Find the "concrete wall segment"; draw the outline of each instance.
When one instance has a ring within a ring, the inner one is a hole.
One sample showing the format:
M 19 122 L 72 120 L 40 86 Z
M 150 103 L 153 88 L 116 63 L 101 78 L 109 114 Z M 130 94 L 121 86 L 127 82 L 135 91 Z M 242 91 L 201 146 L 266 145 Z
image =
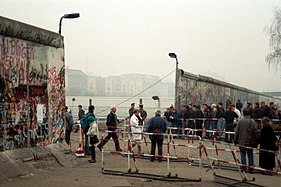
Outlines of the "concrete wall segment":
M 64 48 L 63 36 L 62 36 L 57 33 L 53 32 L 40 28 L 20 22 L 3 17 L 0 16 L 0 35 L 3 35 L 17 38 L 42 44 L 50 46 L 57 48 Z

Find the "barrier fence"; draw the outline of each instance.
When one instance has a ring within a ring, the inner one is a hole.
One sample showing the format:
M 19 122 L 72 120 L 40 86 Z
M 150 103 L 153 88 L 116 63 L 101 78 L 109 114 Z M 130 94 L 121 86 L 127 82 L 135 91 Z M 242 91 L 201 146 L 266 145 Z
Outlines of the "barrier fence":
M 117 127 L 116 131 L 110 131 L 106 130 L 109 127 L 99 127 L 99 130 L 105 130 L 106 133 L 110 133 L 117 132 L 121 143 L 123 151 L 110 151 L 103 148 L 102 151 L 102 172 L 105 174 L 120 175 L 136 177 L 141 177 L 165 180 L 180 181 L 201 181 L 202 177 L 202 167 L 208 167 L 207 171 L 211 169 L 215 177 L 228 178 L 226 177 L 217 175 L 215 169 L 219 168 L 236 170 L 240 174 L 241 182 L 247 182 L 254 181 L 256 178 L 248 179 L 245 171 L 241 171 L 241 167 L 251 168 L 255 170 L 268 172 L 279 175 L 281 174 L 280 150 L 276 151 L 267 150 L 239 145 L 235 145 L 231 143 L 216 140 L 216 133 L 229 134 L 234 134 L 234 132 L 229 132 L 214 130 L 208 130 L 204 129 L 168 127 L 167 133 L 147 133 L 149 132 L 136 133 L 130 132 L 130 126 L 127 121 L 125 125 Z M 150 155 L 148 145 L 152 142 L 148 141 L 147 136 L 160 135 L 165 136 L 163 146 L 166 146 L 166 153 L 162 155 L 163 161 L 167 161 L 166 171 L 167 169 L 166 175 L 152 175 L 148 173 L 139 173 L 140 169 L 137 164 L 137 159 L 150 158 L 156 155 Z M 253 154 L 259 154 L 259 151 L 266 151 L 275 154 L 275 158 L 277 162 L 277 170 L 272 171 L 255 166 L 243 165 L 236 154 L 241 147 L 257 151 Z M 197 179 L 180 178 L 177 174 L 172 175 L 171 170 L 171 162 L 175 161 L 180 162 L 184 161 L 194 165 L 196 161 L 200 169 L 200 173 Z M 127 171 L 116 171 L 105 168 L 105 154 L 117 154 L 127 158 Z M 147 153 L 135 153 L 132 148 L 132 143 L 131 136 L 134 134 L 141 134 L 144 138 L 139 142 L 142 146 L 146 146 Z M 208 132 L 212 134 L 212 139 L 206 139 L 195 134 L 199 131 L 206 133 Z M 220 152 L 229 153 L 231 154 L 231 159 L 225 159 L 220 157 Z M 177 151 L 185 148 L 187 148 L 187 155 L 181 155 L 182 151 Z M 182 134 L 172 134 L 173 130 L 178 130 L 182 132 Z M 197 155 L 191 153 L 191 149 L 198 150 Z M 132 171 L 131 160 L 133 159 L 135 171 Z M 179 137 L 181 142 L 175 142 L 175 137 Z M 202 163 L 203 159 L 207 161 L 207 163 Z M 100 141 L 104 140 L 104 136 L 102 136 Z M 210 156 L 211 153 L 216 156 Z M 279 141 L 279 148 L 281 146 Z

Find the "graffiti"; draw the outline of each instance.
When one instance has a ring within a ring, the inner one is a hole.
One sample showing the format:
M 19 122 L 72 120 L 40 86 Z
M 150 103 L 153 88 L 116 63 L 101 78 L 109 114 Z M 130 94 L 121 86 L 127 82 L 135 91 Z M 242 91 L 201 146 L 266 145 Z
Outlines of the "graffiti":
M 259 102 L 263 101 L 269 103 L 270 101 L 281 102 L 280 100 L 265 95 L 261 93 L 257 92 L 241 87 L 234 85 L 221 81 L 208 77 L 200 75 L 194 75 L 187 72 L 180 70 L 181 72 L 178 78 L 179 81 L 179 85 L 176 91 L 178 96 L 177 105 L 179 107 L 190 104 L 201 104 L 205 103 L 209 104 L 222 102 L 225 103 L 229 100 L 234 104 L 239 98 L 243 102 L 251 101 L 252 102 Z
M 47 77 L 48 79 L 47 72 L 47 65 L 46 63 L 44 68 L 44 65 L 40 63 L 39 67 L 37 66 L 38 67 L 34 66 L 36 65 L 30 66 L 29 75 L 29 82 L 32 84 L 38 84 L 47 83 Z
M 53 137 L 57 137 L 56 132 L 61 131 L 64 123 L 64 114 L 63 110 L 65 105 L 64 80 L 64 61 L 62 61 L 64 52 L 62 48 L 63 44 L 62 37 L 57 34 L 17 22 L 5 19 L 0 16 L 0 73 L 1 77 L 0 82 L 0 150 L 15 149 L 28 146 L 40 146 L 45 145 L 51 142 Z M 41 44 L 47 42 L 49 46 L 57 46 L 55 47 L 46 47 L 47 44 Z M 36 107 L 40 105 L 40 110 Z

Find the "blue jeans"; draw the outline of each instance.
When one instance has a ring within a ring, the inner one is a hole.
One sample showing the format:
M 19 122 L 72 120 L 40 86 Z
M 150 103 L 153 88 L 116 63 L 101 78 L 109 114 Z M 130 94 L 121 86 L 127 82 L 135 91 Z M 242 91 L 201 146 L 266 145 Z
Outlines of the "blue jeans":
M 89 139 L 88 135 L 85 134 L 84 148 L 84 151 L 86 155 L 91 155 L 91 152 L 89 148 Z
M 254 149 L 240 148 L 241 162 L 242 165 L 246 165 L 246 153 L 247 153 L 249 166 L 254 166 L 253 150 Z M 248 170 L 251 174 L 253 172 L 253 168 L 249 168 Z M 246 171 L 246 166 L 243 166 L 241 167 L 243 171 Z
M 222 136 L 223 134 L 223 132 L 222 132 L 224 128 L 224 120 L 223 119 L 219 119 L 217 122 L 217 129 L 219 132 L 218 131 L 218 136 Z
M 210 130 L 211 128 L 211 121 L 210 120 L 206 120 L 205 123 L 205 130 Z M 210 136 L 210 132 L 205 132 L 205 136 L 209 137 Z

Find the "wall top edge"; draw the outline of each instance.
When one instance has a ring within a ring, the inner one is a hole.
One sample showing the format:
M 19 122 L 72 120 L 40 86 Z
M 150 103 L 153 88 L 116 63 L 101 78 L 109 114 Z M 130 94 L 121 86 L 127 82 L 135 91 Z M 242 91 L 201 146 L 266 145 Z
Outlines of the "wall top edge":
M 8 36 L 17 38 L 29 41 L 42 44 L 53 47 L 60 48 L 64 48 L 64 40 L 63 36 L 57 33 L 50 31 L 37 27 L 24 23 L 14 20 L 0 16 L 0 35 Z

